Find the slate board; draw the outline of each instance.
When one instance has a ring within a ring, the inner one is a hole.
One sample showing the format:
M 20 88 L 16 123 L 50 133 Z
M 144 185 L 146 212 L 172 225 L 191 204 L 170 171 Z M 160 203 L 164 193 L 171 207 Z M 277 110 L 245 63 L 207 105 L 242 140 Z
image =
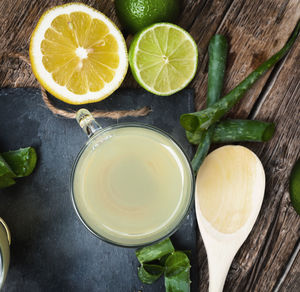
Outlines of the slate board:
M 44 291 L 112 291 L 116 292 L 153 291 L 157 292 L 164 291 L 163 279 L 152 285 L 142 285 L 137 276 L 138 263 L 133 249 L 116 247 L 100 240 L 91 234 L 78 219 L 71 202 L 69 180 L 72 164 L 80 149 L 87 140 L 85 135 L 75 121 L 55 116 L 44 106 L 39 89 L 21 88 L 17 89 L 0 89 L 0 150 L 5 151 L 33 145 L 39 154 L 37 168 L 31 176 L 18 181 L 15 186 L 0 191 L 0 215 L 7 223 L 12 233 L 11 260 L 10 270 L 2 292 L 15 291 L 29 292 Z M 119 120 L 97 119 L 103 127 L 119 122 L 141 122 L 156 126 L 170 133 L 191 158 L 193 150 L 185 139 L 184 132 L 179 123 L 179 115 L 193 110 L 194 91 L 188 89 L 169 97 L 158 97 L 142 90 L 121 89 L 103 102 L 89 106 L 90 109 L 98 109 L 113 110 L 138 108 L 151 105 L 152 111 L 148 116 L 136 118 L 129 117 Z M 192 210 L 181 227 L 172 238 L 177 249 L 192 249 L 192 291 L 197 291 L 196 226 L 194 210 Z M 60 102 L 55 102 L 59 106 L 66 106 Z

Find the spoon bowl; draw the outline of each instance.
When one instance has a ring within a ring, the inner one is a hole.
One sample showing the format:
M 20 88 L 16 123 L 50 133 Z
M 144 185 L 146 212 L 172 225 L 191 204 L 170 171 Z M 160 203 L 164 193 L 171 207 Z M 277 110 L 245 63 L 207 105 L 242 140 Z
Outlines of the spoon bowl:
M 261 162 L 257 156 L 247 148 L 240 146 L 224 146 L 216 150 L 209 154 L 200 168 L 198 173 L 196 182 L 195 203 L 196 214 L 200 232 L 204 242 L 208 258 L 209 274 L 209 292 L 218 292 L 222 291 L 232 261 L 237 252 L 250 233 L 257 218 L 263 201 L 265 186 L 265 173 Z

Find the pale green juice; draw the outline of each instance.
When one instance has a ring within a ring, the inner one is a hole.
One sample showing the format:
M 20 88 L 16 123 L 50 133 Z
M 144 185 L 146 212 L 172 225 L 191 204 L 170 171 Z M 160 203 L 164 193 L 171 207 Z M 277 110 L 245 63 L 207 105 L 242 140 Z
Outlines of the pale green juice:
M 79 160 L 75 171 L 73 187 L 75 205 L 81 217 L 89 228 L 102 237 L 119 244 L 132 245 L 142 244 L 159 239 L 174 229 L 185 214 L 189 206 L 191 197 L 192 181 L 190 167 L 186 158 L 176 144 L 168 137 L 150 129 L 139 127 L 125 127 L 112 129 L 101 134 L 92 139 Z

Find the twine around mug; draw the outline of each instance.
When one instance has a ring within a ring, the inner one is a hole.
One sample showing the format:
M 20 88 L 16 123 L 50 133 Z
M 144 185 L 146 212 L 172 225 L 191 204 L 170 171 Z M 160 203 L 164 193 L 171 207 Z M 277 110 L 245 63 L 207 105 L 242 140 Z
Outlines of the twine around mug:
M 139 117 L 148 115 L 151 111 L 150 107 L 145 106 L 139 109 L 125 110 L 108 111 L 96 110 L 90 113 L 96 118 L 104 118 L 119 119 L 125 117 Z M 76 111 L 60 109 L 53 105 L 49 99 L 46 90 L 39 84 L 41 91 L 42 98 L 45 104 L 52 113 L 63 117 L 71 119 L 75 119 L 76 115 Z M 11 58 L 16 58 L 26 63 L 31 67 L 31 63 L 27 57 L 21 54 L 17 53 L 9 53 L 5 55 Z

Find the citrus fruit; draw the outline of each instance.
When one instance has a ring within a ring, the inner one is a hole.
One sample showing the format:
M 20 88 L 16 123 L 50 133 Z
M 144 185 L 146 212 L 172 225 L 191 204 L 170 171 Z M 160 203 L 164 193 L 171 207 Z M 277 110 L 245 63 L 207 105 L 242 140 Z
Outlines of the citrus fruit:
M 68 103 L 75 104 L 82 104 L 102 100 L 118 88 L 125 76 L 128 66 L 127 50 L 124 38 L 114 23 L 103 14 L 96 10 L 83 4 L 77 3 L 72 3 L 52 8 L 44 13 L 40 19 L 32 35 L 30 45 L 29 51 L 33 72 L 38 80 L 42 85 L 48 91 L 56 97 Z
M 180 0 L 163 0 L 165 1 L 157 0 L 115 0 L 115 3 L 117 14 L 123 26 L 127 28 L 131 32 L 135 33 L 150 25 L 154 23 L 161 22 L 171 22 L 175 21 L 179 13 L 180 9 Z
M 298 160 L 295 164 L 291 173 L 290 182 L 290 196 L 292 204 L 297 213 L 300 215 L 300 159 L 298 159 Z
M 159 23 L 150 26 L 139 33 L 135 36 L 129 50 L 129 61 L 132 73 L 137 82 L 145 89 L 157 95 L 170 95 L 186 87 L 193 78 L 196 72 L 198 59 L 198 53 L 197 46 L 190 34 L 176 25 L 168 23 Z

